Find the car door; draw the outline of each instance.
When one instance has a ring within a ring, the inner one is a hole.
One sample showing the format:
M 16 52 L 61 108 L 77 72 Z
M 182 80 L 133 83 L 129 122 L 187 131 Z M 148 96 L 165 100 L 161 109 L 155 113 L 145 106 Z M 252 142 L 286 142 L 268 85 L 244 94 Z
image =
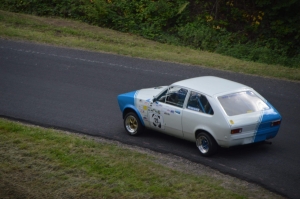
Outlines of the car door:
M 186 97 L 188 90 L 180 87 L 175 86 L 171 86 L 167 91 L 168 92 L 161 94 L 163 95 L 159 97 L 157 101 L 152 104 L 152 111 L 150 112 L 150 116 L 149 116 L 152 127 L 157 129 L 167 134 L 169 134 L 177 137 L 181 137 L 183 136 L 182 129 L 182 121 L 181 123 L 183 107 Z
M 198 128 L 202 129 L 206 129 L 207 125 L 212 125 L 212 121 L 217 123 L 217 121 L 213 121 L 212 119 L 214 112 L 206 96 L 203 95 L 199 93 L 191 91 L 187 101 L 186 109 L 183 110 L 182 117 L 182 128 L 184 136 L 185 137 L 190 139 L 188 140 L 191 140 L 195 138 L 194 131 Z

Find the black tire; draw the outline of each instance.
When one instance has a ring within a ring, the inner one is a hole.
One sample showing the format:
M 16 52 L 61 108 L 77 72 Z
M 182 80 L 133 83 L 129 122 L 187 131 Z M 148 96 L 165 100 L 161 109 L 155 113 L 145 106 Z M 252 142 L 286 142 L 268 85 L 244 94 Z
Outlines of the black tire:
M 138 116 L 134 112 L 130 112 L 126 114 L 124 118 L 124 127 L 126 131 L 128 134 L 133 136 L 140 135 L 142 132 L 144 128 L 140 121 Z
M 218 145 L 212 136 L 205 132 L 201 132 L 197 134 L 196 139 L 196 145 L 202 155 L 208 157 L 206 156 L 210 156 L 217 152 L 218 146 Z

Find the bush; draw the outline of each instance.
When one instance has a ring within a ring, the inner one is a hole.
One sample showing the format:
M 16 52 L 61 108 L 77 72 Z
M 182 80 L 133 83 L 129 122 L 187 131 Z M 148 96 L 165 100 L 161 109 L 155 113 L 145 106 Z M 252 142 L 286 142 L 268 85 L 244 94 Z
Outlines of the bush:
M 93 24 L 101 25 L 105 25 L 106 23 L 105 19 L 107 14 L 106 6 L 106 2 L 103 0 L 2 0 L 2 3 L 0 3 L 0 9 L 6 10 L 14 12 L 19 12 L 41 16 L 56 16 L 66 18 L 71 18 L 79 20 Z
M 196 21 L 196 22 L 189 23 L 184 26 L 180 27 L 178 30 L 178 35 L 183 45 L 185 45 L 193 47 L 198 49 L 211 51 L 214 52 L 219 45 L 223 42 L 224 38 L 229 38 L 229 33 L 224 30 L 216 30 L 210 27 L 205 23 L 200 21 Z

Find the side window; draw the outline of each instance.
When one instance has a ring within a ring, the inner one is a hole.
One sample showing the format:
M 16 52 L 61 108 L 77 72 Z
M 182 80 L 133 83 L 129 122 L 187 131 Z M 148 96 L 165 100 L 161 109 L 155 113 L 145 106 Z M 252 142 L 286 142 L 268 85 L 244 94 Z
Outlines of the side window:
M 190 96 L 188 101 L 187 108 L 188 109 L 199 112 L 201 112 L 212 115 L 214 114 L 213 110 L 209 102 L 205 96 L 195 92 L 191 92 Z
M 157 101 L 165 103 L 166 95 L 168 90 L 167 88 L 164 92 L 157 97 Z
M 183 104 L 187 94 L 188 90 L 183 88 L 177 87 L 170 87 L 167 93 L 166 98 L 166 103 L 172 105 L 183 108 Z

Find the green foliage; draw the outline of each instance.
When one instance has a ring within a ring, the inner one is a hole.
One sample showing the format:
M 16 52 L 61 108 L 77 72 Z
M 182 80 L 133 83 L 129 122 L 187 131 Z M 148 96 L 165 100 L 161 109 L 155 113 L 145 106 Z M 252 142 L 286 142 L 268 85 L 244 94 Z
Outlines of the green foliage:
M 181 43 L 184 45 L 190 46 L 198 49 L 211 51 L 212 52 L 224 41 L 224 37 L 228 36 L 230 34 L 229 33 L 223 30 L 215 30 L 202 21 L 195 21 L 197 22 L 188 23 L 184 26 L 180 27 L 178 30 L 178 35 L 180 38 Z
M 300 41 L 300 18 L 298 12 L 300 8 L 300 0 L 288 0 L 283 2 L 272 0 L 251 0 L 247 1 L 231 0 L 226 1 L 208 0 L 104 0 L 0 0 L 0 9 L 16 12 L 20 12 L 37 15 L 50 16 L 57 16 L 67 18 L 71 18 L 92 24 L 110 28 L 121 31 L 140 35 L 146 38 L 162 42 L 178 45 L 183 45 L 198 49 L 216 52 L 242 59 L 273 64 L 279 64 L 291 67 L 299 67 Z
M 106 22 L 105 19 L 106 14 L 107 16 L 106 3 L 104 0 L 77 0 L 79 1 L 71 0 L 1 0 L 0 9 L 6 10 L 14 12 L 19 12 L 41 16 L 57 16 L 65 18 L 71 18 L 79 20 L 93 24 L 101 25 L 105 25 Z
M 191 2 L 195 8 L 191 10 L 194 17 L 201 17 L 202 20 L 206 20 L 207 24 L 214 29 L 221 29 L 223 28 L 231 34 L 231 36 L 223 38 L 227 40 L 225 46 L 222 42 L 216 49 L 216 52 L 248 60 L 266 63 L 279 64 L 291 67 L 299 67 L 300 41 L 300 18 L 298 14 L 300 7 L 300 1 L 296 0 L 288 0 L 284 2 L 272 0 L 251 0 L 247 1 L 231 0 L 226 1 L 204 0 L 192 0 Z
M 110 15 L 108 15 L 109 27 L 126 32 L 130 32 L 134 33 L 139 34 L 147 38 L 154 39 L 160 39 L 164 32 L 172 32 L 176 25 L 178 20 L 185 14 L 185 9 L 188 3 L 184 0 L 170 1 L 160 0 L 156 1 L 142 0 L 138 1 L 126 0 L 115 0 L 109 2 Z

